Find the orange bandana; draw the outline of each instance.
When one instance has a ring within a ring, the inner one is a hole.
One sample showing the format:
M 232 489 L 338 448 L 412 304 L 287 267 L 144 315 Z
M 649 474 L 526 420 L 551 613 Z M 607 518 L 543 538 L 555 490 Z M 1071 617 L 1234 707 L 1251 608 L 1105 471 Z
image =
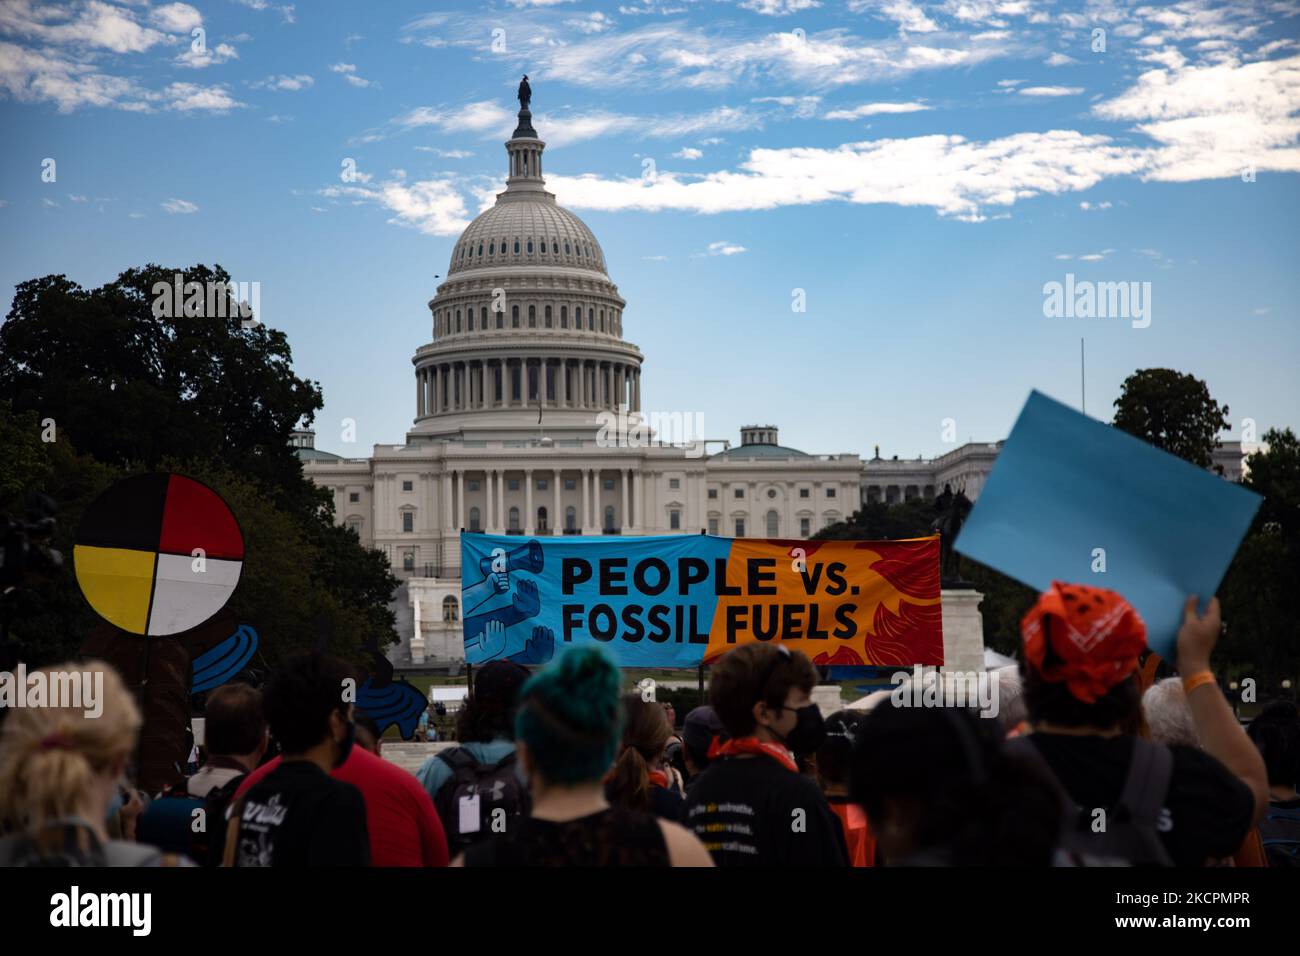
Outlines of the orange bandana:
M 1134 672 L 1146 644 L 1146 626 L 1131 605 L 1116 592 L 1094 587 L 1053 582 L 1052 589 L 1042 594 L 1021 622 L 1025 660 L 1043 680 L 1052 683 L 1064 682 L 1072 695 L 1082 702 L 1091 704 Z
M 722 742 L 715 737 L 708 752 L 710 760 L 720 756 L 729 756 L 741 754 L 762 755 L 772 758 L 790 771 L 799 772 L 793 755 L 788 749 L 776 743 L 762 741 L 752 737 L 735 738 Z

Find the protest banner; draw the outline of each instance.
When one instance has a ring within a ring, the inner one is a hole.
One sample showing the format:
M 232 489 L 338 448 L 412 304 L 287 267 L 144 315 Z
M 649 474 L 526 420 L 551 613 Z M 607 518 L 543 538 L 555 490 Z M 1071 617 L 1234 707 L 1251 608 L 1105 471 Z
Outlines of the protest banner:
M 692 667 L 711 662 L 740 643 L 773 640 L 804 652 L 817 664 L 899 666 L 943 664 L 938 537 L 891 541 L 820 541 L 733 539 L 703 535 L 564 537 L 526 538 L 469 533 L 461 535 L 463 619 L 466 659 L 472 666 L 503 658 L 526 664 L 544 663 L 564 648 L 593 642 L 605 646 L 624 667 Z

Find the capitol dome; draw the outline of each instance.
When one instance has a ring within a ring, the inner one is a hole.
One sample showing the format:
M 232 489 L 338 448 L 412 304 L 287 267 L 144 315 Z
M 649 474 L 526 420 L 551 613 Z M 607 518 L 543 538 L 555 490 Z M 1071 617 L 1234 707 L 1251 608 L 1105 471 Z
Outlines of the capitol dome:
M 413 356 L 417 380 L 417 412 L 408 442 L 450 437 L 508 438 L 536 437 L 542 421 L 557 438 L 581 438 L 595 432 L 600 411 L 640 410 L 640 351 L 622 338 L 624 301 L 608 274 L 604 254 L 593 232 L 579 217 L 560 206 L 542 178 L 543 141 L 537 136 L 525 101 L 515 131 L 505 145 L 508 158 L 506 187 L 494 204 L 471 222 L 452 246 L 446 277 L 430 302 L 433 339 Z
M 598 242 L 589 227 L 574 214 L 555 203 L 553 195 L 545 193 L 542 199 L 529 194 L 520 200 L 501 201 L 475 218 L 461 235 L 453 250 L 448 275 L 471 269 L 508 265 L 562 266 L 596 270 L 605 275 L 604 257 Z

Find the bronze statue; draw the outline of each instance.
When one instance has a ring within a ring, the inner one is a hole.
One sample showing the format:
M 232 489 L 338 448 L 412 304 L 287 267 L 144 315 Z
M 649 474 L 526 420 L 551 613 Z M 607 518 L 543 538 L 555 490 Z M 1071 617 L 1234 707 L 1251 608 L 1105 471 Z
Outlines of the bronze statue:
M 531 99 L 531 88 L 529 84 L 527 75 L 524 75 L 518 89 L 517 96 L 522 110 L 529 110 Z
M 935 499 L 934 508 L 936 516 L 930 528 L 940 534 L 941 561 L 941 588 L 969 588 L 974 586 L 963 580 L 959 572 L 959 556 L 953 549 L 958 535 L 973 506 L 972 502 L 965 496 L 964 491 L 953 492 L 950 484 L 945 484 L 943 492 Z

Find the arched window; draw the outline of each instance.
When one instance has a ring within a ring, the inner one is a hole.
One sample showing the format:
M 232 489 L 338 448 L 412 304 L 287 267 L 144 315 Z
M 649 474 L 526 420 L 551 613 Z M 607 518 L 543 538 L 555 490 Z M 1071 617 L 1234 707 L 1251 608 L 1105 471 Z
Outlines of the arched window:
M 547 245 L 544 239 L 540 241 L 540 253 L 545 255 L 547 251 Z
M 530 256 L 533 252 L 533 242 L 531 238 L 526 242 L 526 251 Z
M 528 305 L 528 327 L 532 328 L 536 328 L 536 307 L 533 305 Z
M 606 331 L 605 309 L 601 309 L 599 312 L 599 323 L 600 331 L 602 332 Z
M 515 255 L 518 255 L 520 252 L 520 243 L 517 238 L 514 242 L 514 246 L 513 250 Z
M 567 506 L 565 512 L 565 529 L 569 531 L 576 530 L 576 510 L 574 506 Z
M 766 529 L 767 537 L 771 538 L 775 538 L 779 536 L 779 516 L 777 510 L 769 510 L 766 516 Z
M 486 306 L 481 307 L 480 320 L 480 329 L 485 330 L 489 329 L 488 314 L 488 310 Z
M 503 309 L 497 311 L 496 318 L 496 327 L 501 330 L 504 326 L 504 309 Z
M 589 308 L 588 313 L 588 330 L 595 331 L 595 313 L 593 308 Z
M 459 611 L 457 599 L 453 596 L 449 595 L 444 598 L 442 605 L 443 609 L 443 621 L 446 623 L 456 623 L 459 619 Z
M 460 333 L 461 329 L 461 310 L 457 309 L 455 313 L 455 331 Z
M 495 253 L 495 242 L 493 241 L 489 243 L 488 253 L 492 257 Z
M 511 531 L 520 531 L 520 513 L 518 507 L 513 506 L 509 509 L 508 518 L 509 522 L 508 529 Z
M 606 531 L 610 531 L 614 530 L 615 508 L 611 505 L 607 505 L 604 510 L 604 527 Z
M 469 530 L 477 532 L 481 530 L 480 523 L 481 511 L 476 505 L 469 510 Z
M 544 531 L 548 530 L 548 522 L 547 524 L 548 514 L 546 506 L 542 506 L 537 509 L 537 529 L 540 531 Z
M 560 328 L 568 328 L 568 312 L 567 305 L 562 305 L 560 308 Z
M 567 239 L 564 244 L 564 249 L 565 255 L 571 255 L 571 247 L 570 243 Z
M 551 328 L 553 324 L 552 317 L 552 305 L 546 305 L 544 309 L 544 324 L 546 328 Z
M 477 254 L 480 258 L 483 254 L 483 245 L 481 241 L 480 240 L 478 247 Z
M 517 328 L 520 326 L 519 305 L 512 305 L 512 327 Z

